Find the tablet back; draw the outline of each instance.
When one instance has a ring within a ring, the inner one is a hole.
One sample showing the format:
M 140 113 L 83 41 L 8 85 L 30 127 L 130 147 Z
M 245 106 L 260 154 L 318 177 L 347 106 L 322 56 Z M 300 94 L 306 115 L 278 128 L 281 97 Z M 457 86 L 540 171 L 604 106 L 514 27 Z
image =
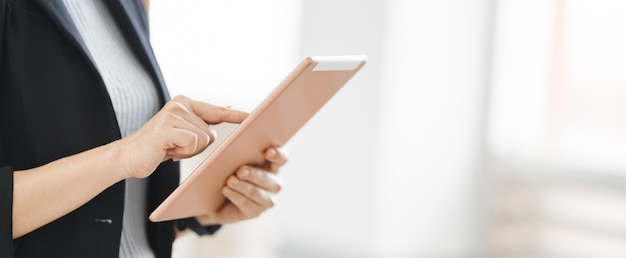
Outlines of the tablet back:
M 264 151 L 268 148 L 274 146 L 282 146 L 366 63 L 366 56 L 317 56 L 304 59 L 241 124 L 209 155 L 149 217 L 151 221 L 162 221 L 204 215 L 213 216 L 227 201 L 221 192 L 227 178 L 235 172 L 241 165 L 260 165 L 264 163 Z

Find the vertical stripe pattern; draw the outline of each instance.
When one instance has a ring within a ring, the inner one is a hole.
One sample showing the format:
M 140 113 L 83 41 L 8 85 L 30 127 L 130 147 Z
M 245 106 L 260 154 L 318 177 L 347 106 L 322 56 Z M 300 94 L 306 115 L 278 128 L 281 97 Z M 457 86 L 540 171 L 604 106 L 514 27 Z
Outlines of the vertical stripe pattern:
M 136 131 L 158 111 L 159 107 L 157 90 L 144 67 L 139 63 L 102 0 L 63 0 L 68 11 L 89 51 L 94 62 L 104 81 L 114 109 L 122 137 L 126 137 Z M 146 220 L 146 192 L 147 183 L 145 179 L 126 179 L 125 203 L 120 250 L 120 257 L 147 258 L 155 257 L 147 242 Z

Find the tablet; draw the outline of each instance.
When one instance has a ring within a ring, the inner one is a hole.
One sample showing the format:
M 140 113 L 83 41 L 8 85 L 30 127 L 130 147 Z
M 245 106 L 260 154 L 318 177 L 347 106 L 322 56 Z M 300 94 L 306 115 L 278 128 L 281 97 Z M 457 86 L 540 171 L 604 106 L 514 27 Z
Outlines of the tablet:
M 227 178 L 235 172 L 241 165 L 259 165 L 265 162 L 263 152 L 273 146 L 284 146 L 291 137 L 346 83 L 366 64 L 366 56 L 312 56 L 304 59 L 250 114 L 214 151 L 201 162 L 199 166 L 148 216 L 151 221 L 156 222 L 204 215 L 213 216 L 227 201 L 221 192 Z

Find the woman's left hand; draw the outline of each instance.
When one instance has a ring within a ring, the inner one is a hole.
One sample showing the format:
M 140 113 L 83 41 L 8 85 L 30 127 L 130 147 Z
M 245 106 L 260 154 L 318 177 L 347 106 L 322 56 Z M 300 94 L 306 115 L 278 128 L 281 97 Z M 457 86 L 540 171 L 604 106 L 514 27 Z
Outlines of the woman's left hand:
M 198 220 L 203 225 L 232 223 L 257 217 L 262 213 L 275 205 L 274 198 L 280 191 L 282 187 L 281 181 L 277 174 L 279 170 L 288 160 L 285 149 L 277 147 L 267 149 L 264 154 L 266 161 L 263 166 L 253 166 L 245 165 L 241 167 L 231 176 L 227 179 L 226 184 L 222 189 L 222 192 L 229 201 L 214 217 L 199 217 Z

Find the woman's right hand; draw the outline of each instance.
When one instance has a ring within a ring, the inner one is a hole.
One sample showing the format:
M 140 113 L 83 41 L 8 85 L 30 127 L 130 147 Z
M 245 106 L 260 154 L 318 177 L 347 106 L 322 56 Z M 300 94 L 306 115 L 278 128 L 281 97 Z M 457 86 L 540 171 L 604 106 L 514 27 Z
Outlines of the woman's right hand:
M 224 122 L 235 123 L 240 123 L 247 117 L 248 113 L 199 101 L 183 96 L 177 96 L 165 104 L 163 108 L 136 132 L 118 141 L 124 164 L 127 177 L 143 178 L 149 176 L 161 162 L 170 159 L 179 160 L 193 156 L 203 151 L 216 137 L 215 132 L 209 126 Z
M 120 140 L 60 159 L 38 167 L 14 172 L 13 195 L 13 239 L 20 237 L 67 214 L 83 205 L 109 187 L 123 179 L 131 177 L 143 178 L 151 175 L 160 163 L 168 159 L 180 160 L 197 154 L 206 148 L 216 136 L 209 126 L 223 122 L 240 123 L 249 115 L 247 113 L 194 100 L 180 95 L 169 102 L 141 128 L 133 134 Z

